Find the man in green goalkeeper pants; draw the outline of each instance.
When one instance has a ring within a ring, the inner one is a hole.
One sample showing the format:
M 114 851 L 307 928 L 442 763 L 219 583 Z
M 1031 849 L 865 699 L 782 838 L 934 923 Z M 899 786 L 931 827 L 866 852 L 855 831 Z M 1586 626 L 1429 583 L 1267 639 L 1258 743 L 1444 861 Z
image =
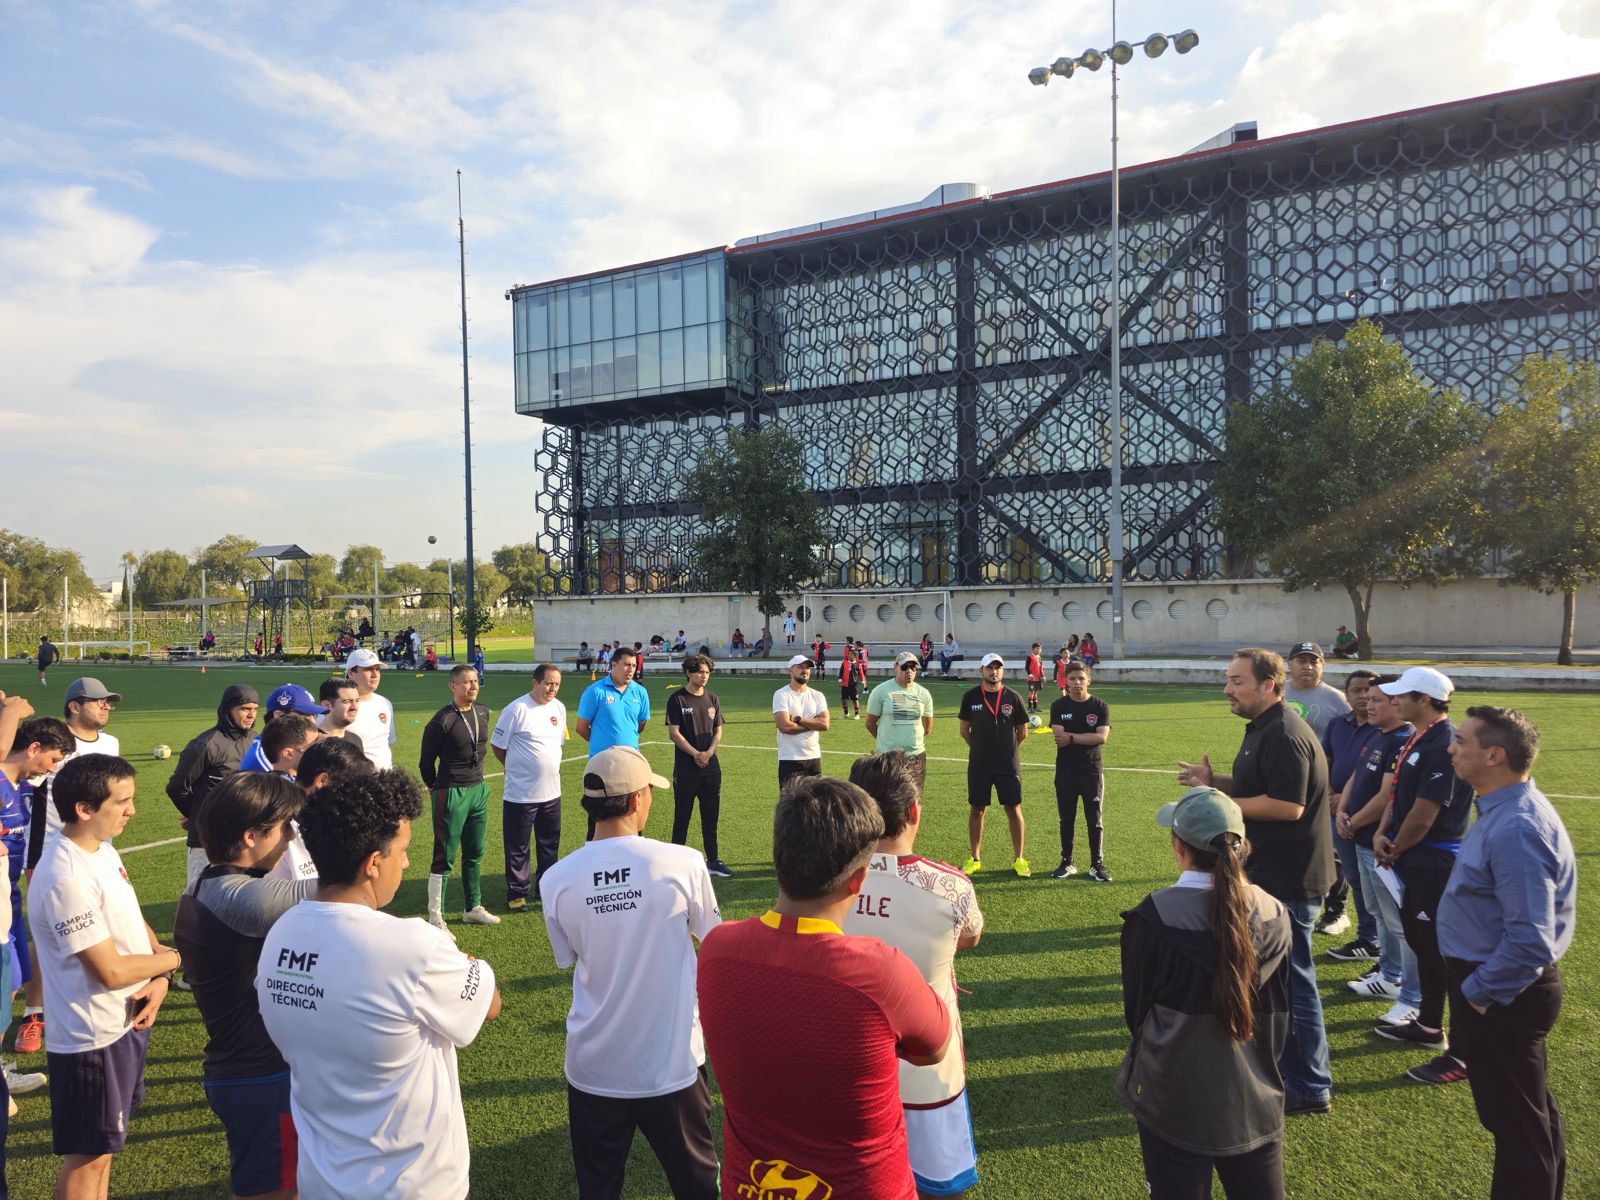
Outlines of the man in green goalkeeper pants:
M 494 925 L 501 919 L 483 907 L 481 893 L 481 866 L 487 827 L 488 788 L 483 779 L 483 765 L 492 731 L 489 708 L 476 702 L 480 684 L 476 669 L 465 663 L 454 666 L 448 679 L 452 702 L 435 713 L 423 731 L 419 770 L 431 796 L 435 848 L 428 883 L 428 923 L 446 930 L 443 914 L 444 890 L 459 847 L 461 858 L 461 874 L 464 891 L 464 923 Z

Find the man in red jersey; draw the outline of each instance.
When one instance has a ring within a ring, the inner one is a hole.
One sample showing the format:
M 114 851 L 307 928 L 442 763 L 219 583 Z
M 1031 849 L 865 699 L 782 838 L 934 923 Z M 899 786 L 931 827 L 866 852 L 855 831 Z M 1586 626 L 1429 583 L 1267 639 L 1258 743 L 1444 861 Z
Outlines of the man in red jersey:
M 1039 711 L 1039 693 L 1044 677 L 1040 642 L 1034 642 L 1026 659 L 1025 672 L 1029 687 L 1028 709 L 1030 713 Z
M 873 937 L 845 937 L 839 926 L 862 888 L 870 859 L 885 826 L 877 803 L 855 784 L 827 777 L 799 777 L 778 802 L 774 824 L 774 866 L 780 892 L 773 909 L 758 918 L 722 924 L 703 941 L 697 973 L 701 1023 L 725 1109 L 723 1200 L 805 1195 L 868 1200 L 915 1200 L 917 1191 L 909 1160 L 899 1089 L 899 1058 L 922 1067 L 941 1061 L 953 1032 L 948 1009 L 907 957 Z

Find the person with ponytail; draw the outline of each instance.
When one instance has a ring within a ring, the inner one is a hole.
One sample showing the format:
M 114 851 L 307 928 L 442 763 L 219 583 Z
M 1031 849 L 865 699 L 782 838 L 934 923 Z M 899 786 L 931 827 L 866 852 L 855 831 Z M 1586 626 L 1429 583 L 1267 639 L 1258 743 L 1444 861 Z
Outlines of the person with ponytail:
M 1284 1087 L 1278 1064 L 1290 1023 L 1287 962 L 1290 951 L 1290 920 L 1284 905 L 1247 880 L 1243 869 L 1249 853 L 1242 810 L 1229 796 L 1214 788 L 1197 785 L 1158 811 L 1157 825 L 1171 830 L 1172 853 L 1181 873 L 1175 885 L 1155 891 L 1123 916 L 1121 948 L 1125 1017 L 1133 1039 L 1117 1075 L 1116 1090 L 1137 1121 L 1146 1180 L 1152 1200 L 1210 1200 L 1214 1170 L 1229 1200 L 1283 1200 Z

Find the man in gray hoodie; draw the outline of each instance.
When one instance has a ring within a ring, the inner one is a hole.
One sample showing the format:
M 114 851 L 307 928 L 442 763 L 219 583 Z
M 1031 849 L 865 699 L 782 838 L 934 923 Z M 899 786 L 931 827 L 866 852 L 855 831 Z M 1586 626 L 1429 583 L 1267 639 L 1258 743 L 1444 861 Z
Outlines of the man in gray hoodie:
M 260 707 L 259 695 L 252 686 L 233 683 L 226 688 L 218 705 L 216 723 L 192 739 L 181 753 L 165 790 L 180 814 L 180 824 L 187 832 L 188 855 L 185 891 L 189 889 L 208 864 L 201 844 L 195 819 L 204 800 L 219 783 L 237 770 L 252 740 L 252 732 Z

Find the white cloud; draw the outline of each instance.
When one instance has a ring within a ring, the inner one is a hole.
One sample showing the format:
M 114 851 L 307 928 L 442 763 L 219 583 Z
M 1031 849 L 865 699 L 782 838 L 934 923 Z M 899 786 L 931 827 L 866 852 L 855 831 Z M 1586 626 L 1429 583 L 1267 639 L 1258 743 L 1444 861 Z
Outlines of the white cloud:
M 0 278 L 63 281 L 74 284 L 121 281 L 127 278 L 155 241 L 158 232 L 142 222 L 95 204 L 93 188 L 81 185 L 32 191 L 16 197 L 14 203 L 36 222 L 28 233 L 0 235 Z

